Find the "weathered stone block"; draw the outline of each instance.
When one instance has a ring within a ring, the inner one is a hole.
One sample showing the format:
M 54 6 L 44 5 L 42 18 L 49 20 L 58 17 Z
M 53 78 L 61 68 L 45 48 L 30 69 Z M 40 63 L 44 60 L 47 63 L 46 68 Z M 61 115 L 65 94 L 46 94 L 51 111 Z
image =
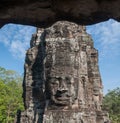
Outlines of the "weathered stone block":
M 103 112 L 101 108 L 103 95 L 102 92 L 102 84 L 101 77 L 99 72 L 98 59 L 98 51 L 94 48 L 92 39 L 91 39 L 90 35 L 86 33 L 85 27 L 73 23 L 62 21 L 64 22 L 58 22 L 51 27 L 44 30 L 40 31 L 42 29 L 37 28 L 37 34 L 32 37 L 31 44 L 31 48 L 27 51 L 25 63 L 25 70 L 23 86 L 24 90 L 23 94 L 26 111 L 22 114 L 19 122 L 22 123 L 65 123 L 102 123 L 109 122 L 108 116 Z

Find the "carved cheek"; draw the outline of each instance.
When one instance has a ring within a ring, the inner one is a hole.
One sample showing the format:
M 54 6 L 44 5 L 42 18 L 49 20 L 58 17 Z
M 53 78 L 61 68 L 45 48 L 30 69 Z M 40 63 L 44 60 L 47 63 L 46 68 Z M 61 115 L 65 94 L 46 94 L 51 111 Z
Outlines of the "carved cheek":
M 74 97 L 76 95 L 75 92 L 76 94 L 75 89 L 73 86 L 74 85 L 69 85 L 68 88 L 68 92 L 70 96 Z
M 57 85 L 56 83 L 54 86 L 54 92 L 56 93 L 59 87 L 58 83 Z
M 52 84 L 51 83 L 50 88 L 52 95 L 55 95 L 58 89 L 58 84 Z
M 71 91 L 71 86 L 69 85 L 67 85 L 68 91 L 69 95 Z
M 76 88 L 72 87 L 71 86 L 72 96 L 75 96 L 76 94 L 75 89 Z

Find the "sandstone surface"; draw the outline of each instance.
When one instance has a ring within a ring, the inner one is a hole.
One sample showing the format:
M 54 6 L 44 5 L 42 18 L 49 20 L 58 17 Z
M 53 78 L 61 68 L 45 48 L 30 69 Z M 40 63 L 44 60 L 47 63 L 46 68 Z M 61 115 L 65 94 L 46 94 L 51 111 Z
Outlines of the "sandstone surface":
M 42 29 L 38 28 L 36 34 L 33 34 L 30 44 L 31 47 L 28 50 L 26 54 L 25 65 L 25 69 L 23 87 L 24 91 L 23 95 L 25 108 L 25 111 L 18 115 L 18 119 L 17 123 L 109 123 L 108 114 L 102 110 L 103 89 L 98 63 L 98 51 L 94 48 L 94 44 L 92 39 L 90 35 L 86 33 L 86 29 L 85 26 L 81 26 L 74 23 L 69 22 L 65 21 L 61 21 L 56 23 L 52 26 L 46 29 Z

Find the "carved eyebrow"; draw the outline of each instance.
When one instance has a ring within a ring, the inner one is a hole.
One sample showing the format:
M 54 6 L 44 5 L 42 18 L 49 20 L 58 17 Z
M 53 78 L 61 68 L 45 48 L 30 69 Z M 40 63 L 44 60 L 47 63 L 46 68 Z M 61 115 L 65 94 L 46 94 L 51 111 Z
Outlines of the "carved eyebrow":
M 71 81 L 67 81 L 67 84 L 72 84 Z
M 70 80 L 70 78 L 69 77 L 65 77 L 66 80 Z
M 50 84 L 60 84 L 55 81 L 54 82 L 50 82 Z
M 63 79 L 61 77 L 57 77 L 59 78 L 55 78 L 58 79 L 59 81 Z

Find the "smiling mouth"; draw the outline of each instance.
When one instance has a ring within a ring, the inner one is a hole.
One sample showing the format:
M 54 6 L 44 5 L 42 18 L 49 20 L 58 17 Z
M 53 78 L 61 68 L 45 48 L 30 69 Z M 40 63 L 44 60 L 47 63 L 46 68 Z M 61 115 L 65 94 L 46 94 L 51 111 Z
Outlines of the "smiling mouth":
M 71 97 L 69 94 L 63 93 L 61 94 L 56 94 L 55 97 L 58 101 L 66 101 L 70 100 L 70 96 Z
M 69 102 L 71 96 L 70 95 L 68 92 L 68 90 L 57 90 L 56 94 L 54 95 L 56 99 L 57 100 L 62 102 L 66 102 L 64 103 Z
M 57 97 L 55 98 L 59 101 L 67 101 L 71 98 L 67 97 Z

